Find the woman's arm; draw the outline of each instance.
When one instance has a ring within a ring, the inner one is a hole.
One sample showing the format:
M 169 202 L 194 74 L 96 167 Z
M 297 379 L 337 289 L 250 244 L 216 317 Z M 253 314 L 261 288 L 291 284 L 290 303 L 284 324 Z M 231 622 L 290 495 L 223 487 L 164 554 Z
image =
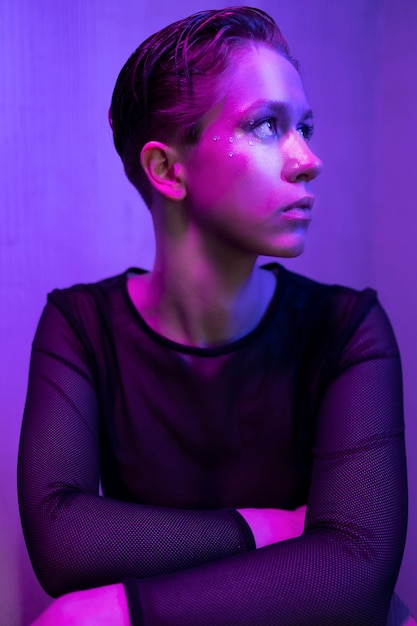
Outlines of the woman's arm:
M 386 346 L 380 336 L 388 333 L 385 318 L 376 308 L 345 351 L 345 359 L 336 378 L 328 390 L 321 408 L 306 531 L 302 537 L 183 572 L 137 581 L 140 605 L 147 624 L 169 625 L 241 624 L 350 624 L 384 624 L 389 600 L 398 571 L 404 541 L 406 510 L 406 493 L 401 395 L 401 380 L 399 362 L 391 344 Z M 101 559 L 80 558 L 82 551 L 77 536 L 75 540 L 76 566 L 88 571 L 91 580 L 97 580 L 96 564 L 105 569 L 105 558 L 101 556 L 100 541 L 95 541 L 95 523 L 90 524 L 88 518 L 89 507 L 72 508 L 73 503 L 82 503 L 83 493 L 78 498 L 68 498 L 60 504 L 69 519 L 77 518 L 86 523 L 89 532 L 83 536 L 89 546 L 98 547 Z M 130 556 L 125 544 L 121 545 L 114 528 L 122 533 L 119 515 L 112 531 L 103 532 L 112 562 L 114 543 L 120 552 L 119 581 L 123 576 L 123 557 Z M 51 561 L 60 557 L 60 542 L 57 538 L 57 552 L 52 552 Z M 65 549 L 71 551 L 73 542 L 63 537 Z M 130 514 L 135 518 L 133 507 L 126 522 L 130 533 Z
M 94 383 L 83 347 L 66 320 L 53 304 L 49 304 L 42 317 L 33 346 L 28 391 L 21 435 L 18 469 L 19 501 L 23 528 L 31 560 L 41 584 L 50 595 L 56 596 L 76 590 L 114 583 L 130 577 L 144 578 L 169 573 L 225 558 L 255 548 L 252 532 L 241 516 L 234 510 L 207 511 L 171 509 L 123 502 L 99 496 L 99 442 L 100 434 L 99 413 Z M 278 511 L 260 511 L 263 520 L 269 520 L 269 543 L 288 538 L 288 533 L 301 534 L 304 523 L 304 515 L 284 511 L 282 520 Z M 251 521 L 250 525 L 258 535 L 261 524 Z
M 387 615 L 401 560 L 405 538 L 407 511 L 407 491 L 403 428 L 401 368 L 390 326 L 379 306 L 375 306 L 345 348 L 338 370 L 324 397 L 320 410 L 305 531 L 301 537 L 190 570 L 153 579 L 136 581 L 142 617 L 134 623 L 150 626 L 262 625 L 345 626 L 361 625 L 385 626 Z
M 72 593 L 62 597 L 52 603 L 32 625 L 33 626 L 82 626 L 104 626 L 109 623 L 113 626 L 131 626 L 137 623 L 130 615 L 124 588 L 122 583 L 110 586 Z M 391 603 L 386 626 L 417 626 L 417 623 L 401 600 L 394 594 Z

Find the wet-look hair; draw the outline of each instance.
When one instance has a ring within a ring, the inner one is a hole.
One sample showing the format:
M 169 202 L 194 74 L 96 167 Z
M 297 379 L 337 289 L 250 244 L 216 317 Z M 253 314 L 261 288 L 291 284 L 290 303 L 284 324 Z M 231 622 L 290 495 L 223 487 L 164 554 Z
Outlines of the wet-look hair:
M 140 154 L 143 147 L 150 139 L 169 144 L 193 144 L 199 140 L 199 123 L 204 115 L 216 102 L 219 79 L 226 71 L 235 52 L 259 43 L 270 46 L 297 67 L 297 62 L 291 57 L 288 45 L 275 21 L 262 10 L 245 6 L 239 6 L 218 10 L 201 11 L 169 25 L 146 39 L 127 60 L 116 81 L 109 112 L 115 147 L 123 162 L 127 177 L 138 190 L 148 205 L 150 204 L 150 185 L 140 163 Z

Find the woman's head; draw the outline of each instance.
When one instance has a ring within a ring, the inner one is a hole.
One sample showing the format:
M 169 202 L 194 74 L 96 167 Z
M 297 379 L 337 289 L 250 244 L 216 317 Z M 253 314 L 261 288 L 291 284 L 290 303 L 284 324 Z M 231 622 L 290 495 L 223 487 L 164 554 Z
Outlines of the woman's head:
M 141 193 L 145 201 L 150 205 L 150 185 L 140 163 L 140 152 L 147 141 L 156 140 L 169 144 L 193 144 L 199 140 L 199 122 L 203 116 L 216 102 L 219 96 L 217 89 L 234 53 L 243 48 L 259 43 L 270 47 L 286 58 L 296 67 L 296 62 L 290 55 L 288 46 L 279 29 L 271 17 L 261 10 L 248 7 L 233 7 L 225 9 L 200 12 L 166 27 L 150 37 L 133 53 L 120 72 L 114 91 L 109 114 L 116 149 L 123 161 L 126 173 L 129 179 Z

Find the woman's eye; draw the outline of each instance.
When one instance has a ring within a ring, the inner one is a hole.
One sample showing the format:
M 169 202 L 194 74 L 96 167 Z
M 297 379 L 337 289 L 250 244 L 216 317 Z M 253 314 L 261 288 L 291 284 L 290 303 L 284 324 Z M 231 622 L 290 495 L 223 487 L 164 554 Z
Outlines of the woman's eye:
M 303 124 L 297 128 L 297 132 L 308 142 L 312 137 L 313 136 L 314 128 L 312 124 Z
M 258 122 L 251 123 L 250 126 L 251 132 L 259 139 L 266 139 L 276 137 L 278 133 L 277 128 L 276 122 L 272 117 L 267 119 L 261 120 Z

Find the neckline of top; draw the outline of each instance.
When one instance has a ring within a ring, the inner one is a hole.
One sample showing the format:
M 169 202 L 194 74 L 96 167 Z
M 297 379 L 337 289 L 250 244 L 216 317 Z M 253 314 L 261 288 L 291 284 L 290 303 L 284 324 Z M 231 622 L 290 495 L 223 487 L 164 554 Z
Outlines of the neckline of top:
M 179 343 L 160 334 L 151 327 L 145 320 L 134 304 L 129 293 L 127 284 L 129 276 L 133 274 L 146 274 L 147 270 L 134 267 L 127 269 L 122 276 L 123 278 L 123 294 L 129 310 L 143 331 L 153 340 L 161 345 L 174 351 L 193 356 L 221 356 L 238 350 L 246 346 L 261 335 L 268 327 L 270 322 L 279 306 L 282 295 L 285 282 L 286 272 L 285 268 L 276 262 L 260 266 L 264 270 L 273 272 L 277 280 L 274 292 L 268 307 L 261 319 L 255 327 L 244 335 L 225 343 L 213 346 L 197 347 Z

